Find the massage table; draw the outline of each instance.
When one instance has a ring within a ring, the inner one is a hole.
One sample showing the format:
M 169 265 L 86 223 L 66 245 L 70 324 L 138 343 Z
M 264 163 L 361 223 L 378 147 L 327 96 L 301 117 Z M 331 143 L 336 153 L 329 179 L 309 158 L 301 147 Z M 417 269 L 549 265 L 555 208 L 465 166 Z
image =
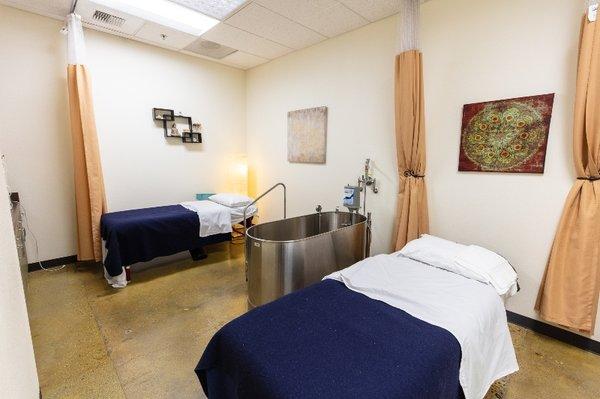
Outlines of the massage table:
M 365 260 L 318 283 L 250 311 L 229 323 L 216 333 L 207 346 L 195 370 L 205 394 L 211 399 L 389 398 L 424 399 L 481 399 L 494 381 L 518 369 L 502 300 L 493 289 L 479 282 L 410 260 L 392 259 L 392 255 L 381 255 Z M 387 295 L 394 300 L 404 300 L 406 311 L 385 302 Z M 437 318 L 449 325 L 444 328 L 431 322 Z M 361 273 L 368 276 L 360 280 L 352 277 Z
M 131 279 L 130 265 L 139 262 L 146 262 L 158 257 L 171 255 L 188 250 L 194 260 L 200 260 L 206 258 L 203 246 L 231 240 L 231 233 L 216 234 L 205 237 L 199 237 L 200 223 L 197 213 L 180 205 L 170 205 L 157 207 L 129 210 L 107 213 L 101 216 L 101 234 L 106 252 L 104 260 L 105 276 L 110 283 L 122 286 Z M 232 213 L 232 223 L 241 222 L 240 209 L 234 209 Z M 252 222 L 252 215 L 246 221 L 247 226 Z

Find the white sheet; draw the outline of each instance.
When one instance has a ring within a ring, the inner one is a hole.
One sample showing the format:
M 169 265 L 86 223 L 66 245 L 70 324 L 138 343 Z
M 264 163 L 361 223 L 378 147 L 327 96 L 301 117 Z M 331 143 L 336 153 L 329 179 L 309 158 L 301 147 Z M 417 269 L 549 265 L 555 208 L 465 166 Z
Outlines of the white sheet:
M 231 208 L 211 201 L 203 200 L 201 201 L 192 201 L 179 203 L 186 208 L 197 213 L 200 221 L 200 238 L 214 234 L 227 233 L 232 231 L 231 225 L 243 222 L 243 213 L 244 207 Z M 256 214 L 258 210 L 256 206 L 252 205 L 247 209 L 246 218 Z
M 197 213 L 200 222 L 199 233 L 199 237 L 204 237 L 217 234 L 232 232 L 232 221 L 230 208 L 211 201 L 191 201 L 180 203 L 180 205 L 188 209 Z
M 241 207 L 233 208 L 229 208 L 231 213 L 231 219 L 233 224 L 237 223 L 241 223 L 243 220 L 243 212 L 244 208 L 243 206 Z M 255 215 L 258 211 L 256 205 L 252 205 L 248 207 L 246 214 L 246 218 L 248 218 Z
M 460 344 L 462 353 L 459 377 L 466 399 L 478 399 L 483 398 L 494 381 L 518 370 L 518 366 L 507 323 L 505 309 L 502 301 L 492 286 L 403 257 L 391 255 L 379 255 L 364 260 L 350 267 L 325 277 L 343 282 L 350 289 L 403 310 L 415 317 L 434 325 L 444 328 L 454 335 Z

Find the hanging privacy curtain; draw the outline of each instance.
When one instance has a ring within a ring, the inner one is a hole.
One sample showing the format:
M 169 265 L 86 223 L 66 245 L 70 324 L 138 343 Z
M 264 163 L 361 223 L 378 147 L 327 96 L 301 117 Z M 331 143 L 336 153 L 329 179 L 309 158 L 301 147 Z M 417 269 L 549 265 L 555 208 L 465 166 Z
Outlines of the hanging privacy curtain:
M 68 66 L 67 70 L 70 112 L 70 120 L 73 149 L 76 209 L 78 240 L 78 260 L 89 260 L 102 261 L 102 256 L 100 230 L 100 217 L 106 210 L 105 192 L 97 137 L 90 78 L 89 72 L 85 65 L 85 46 L 81 18 L 75 14 L 71 14 L 67 17 L 68 59 Z
M 536 304 L 536 308 L 543 319 L 583 332 L 593 333 L 600 289 L 600 179 L 600 118 L 600 28 L 586 16 L 582 23 L 578 65 L 573 136 L 575 170 L 578 177 L 568 196 L 556 234 Z
M 422 234 L 428 232 L 428 212 L 426 186 L 424 181 L 425 169 L 425 139 L 422 55 L 418 48 L 419 10 L 420 0 L 402 0 L 400 14 L 398 52 L 395 63 L 395 123 L 399 181 L 399 188 L 397 218 L 397 230 L 395 246 L 396 250 L 400 249 L 409 241 L 417 238 Z

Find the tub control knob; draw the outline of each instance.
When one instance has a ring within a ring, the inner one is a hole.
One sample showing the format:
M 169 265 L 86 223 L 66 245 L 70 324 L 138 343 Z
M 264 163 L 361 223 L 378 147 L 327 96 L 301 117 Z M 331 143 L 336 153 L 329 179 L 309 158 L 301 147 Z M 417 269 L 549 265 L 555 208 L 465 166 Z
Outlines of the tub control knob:
M 322 207 L 319 203 L 319 205 L 317 205 L 316 210 L 316 212 L 321 213 L 322 209 Z

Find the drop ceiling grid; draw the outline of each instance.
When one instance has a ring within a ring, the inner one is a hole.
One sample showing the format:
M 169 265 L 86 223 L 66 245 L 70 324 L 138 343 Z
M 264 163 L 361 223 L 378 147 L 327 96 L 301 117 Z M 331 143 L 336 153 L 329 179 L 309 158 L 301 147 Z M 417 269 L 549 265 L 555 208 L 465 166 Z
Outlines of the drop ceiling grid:
M 317 43 L 326 39 L 326 37 L 304 26 L 258 4 L 253 1 L 227 19 L 225 23 L 270 40 L 282 45 L 296 49 L 300 49 Z
M 0 0 L 0 4 L 35 13 L 49 17 L 59 19 L 64 19 L 71 9 L 72 0 Z
M 237 51 L 223 58 L 222 61 L 229 63 L 244 69 L 248 69 L 259 65 L 269 61 L 269 60 L 239 51 Z
M 347 7 L 372 22 L 379 20 L 392 15 L 398 12 L 400 8 L 402 0 L 380 0 L 376 1 L 370 0 L 338 0 Z
M 201 36 L 206 39 L 237 49 L 240 54 L 229 55 L 240 67 L 248 68 L 289 53 L 309 46 L 392 15 L 399 11 L 401 0 L 172 0 L 193 9 L 201 6 L 214 11 L 204 13 L 211 13 L 223 22 Z M 95 29 L 168 48 L 179 49 L 187 40 L 171 32 L 166 32 L 170 37 L 168 42 L 156 39 L 161 36 L 158 31 L 169 28 L 160 28 L 147 21 L 141 21 L 139 25 L 125 33 L 97 25 L 90 21 L 84 24 Z M 71 0 L 0 0 L 0 3 L 62 20 L 70 10 Z M 94 0 L 79 0 L 79 3 L 87 3 Z M 130 15 L 129 20 L 136 19 Z
M 263 58 L 272 59 L 285 55 L 293 51 L 293 49 L 279 44 L 254 34 L 224 23 L 221 23 L 216 26 L 204 34 L 202 38 L 227 46 L 236 48 L 247 53 Z
M 270 10 L 304 26 L 314 31 L 330 38 L 349 31 L 356 29 L 369 23 L 369 21 L 343 4 L 336 0 L 303 1 L 293 0 L 255 0 L 254 2 L 259 4 Z

